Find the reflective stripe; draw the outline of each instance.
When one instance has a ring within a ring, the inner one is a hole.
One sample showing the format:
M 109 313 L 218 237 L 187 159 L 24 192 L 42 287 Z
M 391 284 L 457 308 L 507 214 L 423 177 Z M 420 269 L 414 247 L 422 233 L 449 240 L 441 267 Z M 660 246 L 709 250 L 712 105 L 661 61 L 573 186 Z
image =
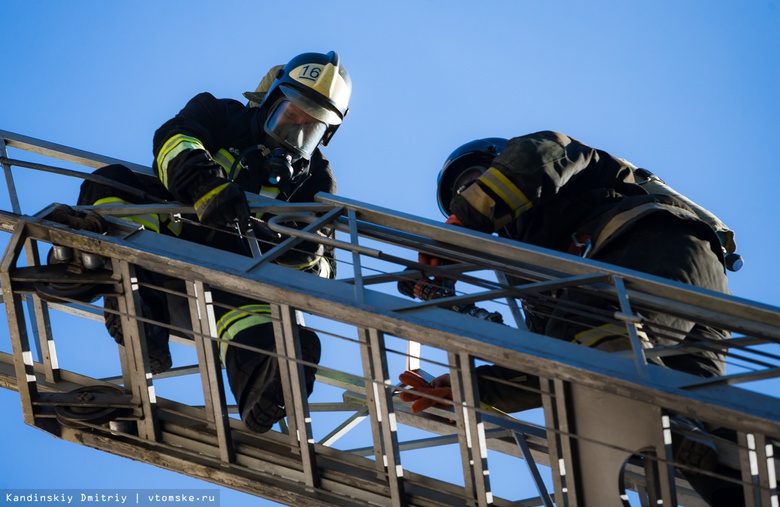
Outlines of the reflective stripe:
M 258 194 L 263 196 L 268 197 L 275 199 L 279 197 L 280 191 L 279 187 L 269 186 L 262 186 Z M 260 220 L 267 214 L 265 213 L 256 213 L 255 217 Z
M 605 343 L 611 338 L 628 338 L 628 330 L 625 325 L 615 324 L 606 324 L 601 326 L 577 333 L 571 341 L 573 343 L 582 345 L 591 348 L 597 348 Z M 638 324 L 636 330 L 642 344 L 642 348 L 652 348 L 649 338 L 645 333 Z
M 270 186 L 262 186 L 260 191 L 259 194 L 265 196 L 273 198 L 275 198 L 280 194 L 280 190 L 278 187 Z
M 481 176 L 478 180 L 489 188 L 506 203 L 513 212 L 515 217 L 522 213 L 534 205 L 521 190 L 506 176 L 497 169 L 492 167 Z
M 180 236 L 183 230 L 183 225 L 181 221 L 174 220 L 172 216 L 168 214 L 168 219 L 164 222 L 168 230 L 172 232 L 176 237 Z
M 206 150 L 200 141 L 194 137 L 186 136 L 182 134 L 176 134 L 166 141 L 160 150 L 156 159 L 159 172 L 159 178 L 165 187 L 168 188 L 168 164 L 178 155 L 184 151 L 192 149 Z
M 285 267 L 292 268 L 298 270 L 304 270 L 312 267 L 319 263 L 323 256 L 317 256 L 315 259 L 307 263 L 295 264 L 285 264 L 278 261 L 274 262 L 278 265 Z
M 240 169 L 240 164 L 237 168 L 236 174 L 232 174 L 231 171 L 235 162 L 235 158 L 229 151 L 224 149 L 220 149 L 213 157 L 213 160 L 222 166 L 228 176 L 228 179 L 233 180 L 237 176 Z
M 571 343 L 576 343 L 588 347 L 592 347 L 605 338 L 613 336 L 627 337 L 627 330 L 624 325 L 612 324 L 606 324 L 601 326 L 577 333 Z
M 271 311 L 269 304 L 252 304 L 240 307 L 225 314 L 216 324 L 219 338 L 220 358 L 223 364 L 225 363 L 229 342 L 235 338 L 239 333 L 251 327 L 272 322 L 272 319 L 262 315 L 270 315 Z
M 140 225 L 147 229 L 151 230 L 158 233 L 160 232 L 160 220 L 158 214 L 143 214 L 139 215 L 131 215 L 120 217 L 122 219 L 131 221 Z M 107 197 L 96 201 L 92 204 L 95 206 L 99 206 L 109 204 L 117 204 L 132 205 L 134 204 L 117 197 Z
M 211 199 L 212 199 L 230 183 L 225 183 L 220 185 L 219 185 L 205 194 L 199 199 L 194 204 L 198 217 L 202 217 L 202 210 L 201 208 L 206 206 Z

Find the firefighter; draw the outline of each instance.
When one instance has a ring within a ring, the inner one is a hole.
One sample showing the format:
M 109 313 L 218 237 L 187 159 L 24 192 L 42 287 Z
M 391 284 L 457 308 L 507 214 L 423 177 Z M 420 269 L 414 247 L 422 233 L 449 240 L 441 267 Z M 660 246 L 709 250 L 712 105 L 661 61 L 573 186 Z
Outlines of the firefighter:
M 459 147 L 448 158 L 438 176 L 437 202 L 448 223 L 635 270 L 727 294 L 726 257 L 738 260 L 733 232 L 710 213 L 668 188 L 655 186 L 660 180 L 651 173 L 560 133 L 544 131 L 509 139 L 489 138 L 476 140 Z M 605 351 L 618 352 L 632 349 L 625 324 L 600 315 L 583 313 L 582 308 L 600 308 L 607 317 L 619 310 L 616 302 L 599 295 L 573 289 L 558 290 L 550 299 L 523 302 L 528 329 L 546 336 Z M 702 377 L 712 377 L 725 374 L 723 350 L 705 345 L 729 338 L 729 332 L 675 316 L 644 310 L 639 311 L 642 323 L 638 331 L 644 347 L 702 344 L 702 351 L 653 359 L 656 364 Z M 477 367 L 480 401 L 508 413 L 540 407 L 539 378 L 497 365 L 484 365 Z M 675 416 L 672 424 L 691 437 L 675 440 L 675 460 L 711 471 L 717 467 L 717 452 L 699 422 Z M 415 390 L 448 398 L 449 376 L 444 374 L 428 384 L 406 372 L 403 377 L 414 390 L 402 393 L 402 400 L 415 402 L 415 413 L 434 404 L 435 400 L 414 395 Z M 723 484 L 689 474 L 692 484 L 709 500 Z M 421 261 L 438 266 L 444 261 L 420 254 Z M 417 285 L 437 283 L 436 279 L 422 279 Z
M 250 255 L 239 232 L 246 232 L 251 216 L 245 192 L 261 194 L 290 202 L 312 202 L 317 192 L 336 193 L 337 185 L 329 163 L 317 146 L 326 146 L 346 115 L 351 91 L 351 78 L 335 52 L 299 54 L 286 64 L 272 68 L 254 92 L 243 93 L 249 102 L 245 105 L 233 99 L 218 99 L 206 92 L 192 98 L 176 116 L 166 122 L 153 134 L 154 171 L 157 178 L 147 178 L 117 164 L 96 170 L 96 174 L 144 191 L 156 198 L 193 205 L 200 225 L 192 226 L 163 215 L 143 215 L 129 218 L 154 231 L 230 251 Z M 250 430 L 260 433 L 267 431 L 286 414 L 277 360 L 271 355 L 229 345 L 241 344 L 275 353 L 275 343 L 269 304 L 214 290 L 216 324 L 220 345 L 220 354 L 243 421 Z M 169 323 L 182 315 L 168 308 L 176 307 L 171 295 L 143 285 L 183 288 L 182 282 L 139 270 L 143 316 L 150 320 Z M 315 242 L 304 242 L 275 262 L 326 278 L 336 277 L 333 250 Z M 86 181 L 82 186 L 78 204 L 95 205 L 122 203 L 142 204 L 150 202 L 111 186 Z M 145 329 L 152 370 L 157 373 L 171 367 L 167 329 L 147 322 Z M 312 330 L 298 326 L 303 360 L 316 365 L 320 358 L 320 340 Z M 106 298 L 106 325 L 118 343 L 123 343 L 115 299 Z M 304 366 L 307 393 L 312 393 L 316 367 Z M 333 235 L 333 230 L 319 230 L 319 235 Z

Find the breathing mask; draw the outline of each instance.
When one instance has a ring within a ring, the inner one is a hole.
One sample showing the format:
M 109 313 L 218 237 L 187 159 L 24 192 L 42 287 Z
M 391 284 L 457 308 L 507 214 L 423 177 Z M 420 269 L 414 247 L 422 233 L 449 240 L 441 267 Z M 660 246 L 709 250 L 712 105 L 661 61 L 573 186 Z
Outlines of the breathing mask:
M 283 99 L 278 102 L 269 113 L 264 126 L 264 131 L 281 149 L 285 149 L 291 157 L 291 164 L 301 158 L 309 160 L 315 149 L 320 143 L 329 125 L 313 117 L 300 107 L 289 100 Z
M 275 148 L 265 160 L 264 165 L 268 172 L 268 182 L 273 185 L 279 185 L 288 181 L 292 178 L 294 171 L 292 166 L 293 160 L 292 155 L 282 148 Z

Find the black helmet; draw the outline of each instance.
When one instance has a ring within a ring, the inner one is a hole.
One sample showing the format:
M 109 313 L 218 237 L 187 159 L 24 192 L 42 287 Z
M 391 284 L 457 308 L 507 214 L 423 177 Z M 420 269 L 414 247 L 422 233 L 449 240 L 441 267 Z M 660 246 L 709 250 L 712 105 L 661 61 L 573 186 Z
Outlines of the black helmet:
M 485 138 L 466 143 L 452 152 L 447 159 L 438 176 L 437 187 L 437 200 L 440 209 L 446 218 L 452 215 L 450 206 L 452 198 L 475 180 L 489 168 L 493 159 L 503 151 L 508 141 L 503 138 Z
M 267 113 L 264 129 L 269 136 L 286 148 L 302 158 L 308 159 L 319 143 L 326 145 L 347 114 L 352 85 L 350 75 L 340 63 L 339 55 L 332 51 L 326 54 L 316 53 L 304 53 L 295 57 L 283 67 L 277 70 L 275 79 L 264 96 L 250 92 L 243 94 L 251 101 L 259 103 L 259 107 L 266 109 Z

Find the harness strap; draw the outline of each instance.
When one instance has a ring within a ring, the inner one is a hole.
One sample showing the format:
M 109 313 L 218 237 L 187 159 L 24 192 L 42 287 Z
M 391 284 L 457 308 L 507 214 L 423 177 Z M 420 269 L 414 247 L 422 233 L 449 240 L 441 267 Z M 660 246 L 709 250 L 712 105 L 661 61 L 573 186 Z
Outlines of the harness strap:
M 683 208 L 669 204 L 658 202 L 647 202 L 617 213 L 602 224 L 588 223 L 572 235 L 572 242 L 566 252 L 586 258 L 591 257 L 608 242 L 616 237 L 629 226 L 650 213 L 661 211 L 667 211 L 681 218 L 699 219 L 695 213 Z

